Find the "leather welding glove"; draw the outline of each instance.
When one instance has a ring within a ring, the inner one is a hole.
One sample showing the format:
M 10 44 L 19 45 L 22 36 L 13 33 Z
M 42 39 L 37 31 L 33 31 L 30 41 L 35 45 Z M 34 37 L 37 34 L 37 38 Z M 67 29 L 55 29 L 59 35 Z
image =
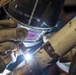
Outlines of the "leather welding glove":
M 26 38 L 28 33 L 26 29 L 22 28 L 16 28 L 17 26 L 17 22 L 13 20 L 0 20 L 0 72 L 2 72 L 7 64 L 11 61 L 11 57 L 10 57 L 12 50 L 16 49 L 17 47 L 17 46 L 16 42 L 19 41 L 21 42 L 22 41 Z

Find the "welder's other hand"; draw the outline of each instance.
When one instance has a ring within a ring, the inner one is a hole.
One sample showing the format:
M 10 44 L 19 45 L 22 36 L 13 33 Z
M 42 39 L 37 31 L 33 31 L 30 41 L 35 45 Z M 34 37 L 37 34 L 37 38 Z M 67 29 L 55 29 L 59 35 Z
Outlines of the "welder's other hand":
M 13 20 L 0 20 L 0 55 L 1 59 L 5 62 L 5 64 L 8 64 L 10 59 L 11 59 L 10 54 L 12 53 L 7 53 L 8 50 L 12 51 L 13 49 L 17 48 L 17 46 L 16 42 L 19 41 L 21 42 L 22 41 L 26 38 L 28 33 L 26 29 L 22 28 L 16 28 L 17 26 L 17 22 Z M 14 41 L 14 42 L 13 43 L 13 41 Z M 6 59 L 6 62 L 5 61 Z M 1 67 L 0 66 L 0 68 L 1 68 Z
M 71 61 L 73 57 L 76 53 L 76 45 L 72 50 L 68 52 L 65 56 L 60 59 L 60 62 L 66 62 L 64 63 L 68 62 L 72 62 Z
M 23 41 L 27 36 L 28 33 L 26 29 L 23 28 L 16 28 L 17 27 L 17 22 L 13 20 L 2 20 L 0 21 L 0 54 L 1 54 L 1 51 L 3 55 L 3 52 L 5 52 L 5 50 L 13 50 L 14 48 L 16 48 L 16 44 L 10 41 L 10 40 L 13 40 L 13 41 Z M 8 41 L 8 42 L 7 41 Z M 10 41 L 10 42 L 9 42 Z

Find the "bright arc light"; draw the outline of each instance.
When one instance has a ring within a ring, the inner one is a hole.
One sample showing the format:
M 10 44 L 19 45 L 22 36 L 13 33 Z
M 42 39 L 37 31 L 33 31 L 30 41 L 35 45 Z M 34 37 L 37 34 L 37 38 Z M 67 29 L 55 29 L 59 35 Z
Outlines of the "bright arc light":
M 31 56 L 28 52 L 25 56 L 25 60 L 28 60 L 26 61 L 31 60 L 32 57 Z

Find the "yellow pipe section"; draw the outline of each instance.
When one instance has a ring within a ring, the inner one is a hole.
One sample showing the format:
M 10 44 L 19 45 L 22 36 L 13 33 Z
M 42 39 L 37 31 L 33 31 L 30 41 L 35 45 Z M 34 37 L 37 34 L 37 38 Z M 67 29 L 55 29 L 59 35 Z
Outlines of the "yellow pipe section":
M 63 28 L 54 35 L 49 41 L 50 42 L 52 46 L 55 51 L 55 53 L 56 53 L 60 56 L 66 53 L 67 51 L 72 49 L 76 44 L 76 17 L 74 17 L 70 22 L 66 24 Z

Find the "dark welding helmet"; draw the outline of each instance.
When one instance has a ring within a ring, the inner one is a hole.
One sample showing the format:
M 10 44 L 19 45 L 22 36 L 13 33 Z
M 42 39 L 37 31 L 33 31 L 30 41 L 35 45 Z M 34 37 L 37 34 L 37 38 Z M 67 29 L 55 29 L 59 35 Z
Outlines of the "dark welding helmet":
M 12 0 L 11 2 L 4 7 L 4 9 L 9 16 L 15 19 L 21 24 L 29 29 L 30 28 L 31 28 L 35 31 L 40 30 L 38 32 L 39 34 L 42 33 L 41 35 L 47 32 L 47 31 L 52 29 L 56 24 L 61 10 L 64 3 L 64 0 Z M 33 29 L 34 27 L 35 29 L 36 30 Z

